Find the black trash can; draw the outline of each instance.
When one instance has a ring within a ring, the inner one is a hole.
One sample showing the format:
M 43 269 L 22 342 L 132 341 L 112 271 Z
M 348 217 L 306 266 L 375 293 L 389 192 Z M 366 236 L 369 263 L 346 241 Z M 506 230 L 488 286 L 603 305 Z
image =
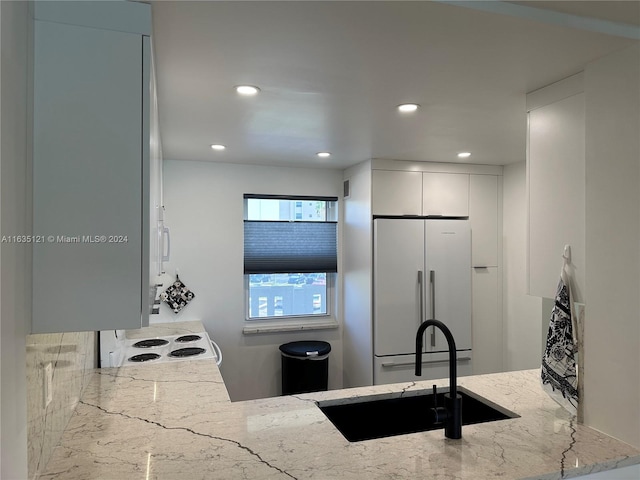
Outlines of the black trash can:
M 328 363 L 331 346 L 328 342 L 320 341 L 297 341 L 284 344 L 279 347 L 282 359 L 282 394 L 286 395 L 319 391 L 326 391 L 328 387 Z

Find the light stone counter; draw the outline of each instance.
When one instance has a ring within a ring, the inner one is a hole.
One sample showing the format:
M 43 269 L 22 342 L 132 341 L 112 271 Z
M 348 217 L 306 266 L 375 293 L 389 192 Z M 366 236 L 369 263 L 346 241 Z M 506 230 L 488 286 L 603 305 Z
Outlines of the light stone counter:
M 312 479 L 316 480 L 381 479 L 546 479 L 569 478 L 593 472 L 640 463 L 640 451 L 594 430 L 577 424 L 541 390 L 536 370 L 459 378 L 460 385 L 518 414 L 519 418 L 463 427 L 463 439 L 445 440 L 442 430 L 348 443 L 317 407 L 315 401 L 393 392 L 406 395 L 430 388 L 432 383 L 447 387 L 448 380 L 378 386 L 231 403 L 215 361 L 205 359 L 180 362 L 97 370 L 41 478 L 74 480 L 105 479 L 121 480 L 150 479 Z

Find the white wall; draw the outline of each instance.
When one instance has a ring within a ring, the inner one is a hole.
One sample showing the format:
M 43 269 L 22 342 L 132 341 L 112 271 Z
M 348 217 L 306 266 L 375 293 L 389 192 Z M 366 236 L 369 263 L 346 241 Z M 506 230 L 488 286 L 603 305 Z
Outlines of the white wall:
M 329 389 L 342 388 L 342 329 L 248 335 L 241 333 L 245 320 L 243 262 L 243 193 L 341 196 L 342 172 L 336 170 L 272 167 L 184 161 L 164 161 L 164 194 L 166 210 L 166 223 L 171 229 L 171 261 L 167 264 L 166 273 L 172 275 L 179 269 L 180 277 L 197 297 L 178 315 L 173 314 L 165 305 L 161 305 L 161 314 L 150 319 L 154 322 L 198 319 L 203 321 L 208 332 L 222 348 L 224 361 L 221 370 L 231 397 L 233 401 L 280 395 L 281 380 L 280 344 L 292 341 L 314 339 L 328 341 L 333 346 L 329 361 Z M 340 323 L 342 306 L 338 304 L 335 308 Z M 335 291 L 341 290 L 340 273 Z
M 30 61 L 32 22 L 27 2 L 0 2 L 1 59 L 0 64 L 0 99 L 1 151 L 0 184 L 1 202 L 0 223 L 2 235 L 23 235 L 31 233 L 30 175 L 30 108 L 31 74 Z M 26 357 L 25 340 L 30 328 L 31 250 L 24 244 L 19 245 L 2 243 L 0 247 L 1 277 L 0 321 L 1 387 L 0 445 L 1 457 L 1 478 L 5 480 L 22 480 L 27 478 L 27 448 Z
M 524 162 L 504 166 L 503 173 L 503 304 L 505 351 L 504 365 L 507 371 L 535 368 L 540 367 L 542 343 L 542 302 L 540 298 L 527 295 L 527 269 L 526 271 L 528 221 L 526 183 L 526 166 Z
M 640 319 L 640 142 L 640 46 L 636 46 L 611 54 L 588 65 L 585 71 L 586 127 L 586 314 L 584 336 L 584 411 L 586 424 L 640 448 Z

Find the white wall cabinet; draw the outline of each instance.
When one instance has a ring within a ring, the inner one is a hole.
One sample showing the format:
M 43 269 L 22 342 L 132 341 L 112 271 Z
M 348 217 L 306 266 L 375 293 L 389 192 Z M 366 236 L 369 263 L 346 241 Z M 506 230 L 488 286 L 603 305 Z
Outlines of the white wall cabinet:
M 422 215 L 429 216 L 440 216 L 463 217 L 469 216 L 469 174 L 423 172 L 423 192 Z
M 150 5 L 121 2 L 37 2 L 35 13 L 33 194 L 33 230 L 37 240 L 33 247 L 33 312 L 32 329 L 33 333 L 136 328 L 147 324 L 150 298 L 149 281 L 149 111 Z
M 374 215 L 422 215 L 422 172 L 398 171 L 374 170 L 372 173 L 372 187 L 373 191 L 372 202 L 372 211 Z
M 456 217 L 469 217 L 469 174 L 390 170 L 373 170 L 372 177 L 372 214 L 377 215 L 445 216 Z
M 582 301 L 585 284 L 585 98 L 580 74 L 529 95 L 528 163 L 529 219 L 529 251 L 528 262 L 529 294 L 540 297 L 554 298 L 562 264 L 562 255 L 566 244 L 570 245 L 572 252 L 572 273 L 575 301 Z M 573 90 L 567 91 L 567 85 L 572 86 Z
M 499 237 L 498 226 L 498 208 L 499 204 L 498 199 L 499 195 L 498 188 L 498 175 L 470 175 L 469 192 L 469 216 L 472 232 L 472 266 L 477 267 L 498 267 L 498 241 Z
M 169 229 L 165 224 L 165 210 L 163 194 L 163 159 L 159 120 L 159 114 L 157 100 L 157 87 L 152 53 L 151 63 L 150 102 L 150 153 L 149 157 L 150 195 L 150 246 L 151 272 L 150 285 L 163 284 L 162 275 L 165 269 L 165 262 L 169 262 L 170 250 L 170 234 Z M 159 305 L 155 304 L 154 314 L 158 312 Z

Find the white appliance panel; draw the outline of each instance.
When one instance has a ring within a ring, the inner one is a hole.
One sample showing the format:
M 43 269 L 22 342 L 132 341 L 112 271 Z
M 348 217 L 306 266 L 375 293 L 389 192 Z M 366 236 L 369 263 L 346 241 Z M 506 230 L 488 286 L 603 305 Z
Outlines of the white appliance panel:
M 415 334 L 421 322 L 430 318 L 436 318 L 448 326 L 456 341 L 459 375 L 471 375 L 471 235 L 468 221 L 462 220 L 387 218 L 374 219 L 374 317 L 373 322 L 374 344 L 374 384 L 382 384 L 417 380 L 414 374 Z M 435 331 L 433 342 L 430 328 L 425 334 L 423 345 L 424 359 L 423 379 L 448 377 L 448 345 L 444 336 L 439 330 Z
M 434 318 L 443 322 L 451 331 L 455 340 L 457 350 L 467 350 L 472 348 L 471 332 L 471 235 L 468 222 L 461 220 L 425 220 L 427 295 L 430 309 L 426 314 L 426 319 Z M 426 333 L 426 351 L 432 352 L 449 350 L 446 339 L 440 330 L 429 328 Z M 435 342 L 432 342 L 431 330 L 436 330 Z M 431 316 L 435 305 L 435 317 Z
M 374 225 L 374 355 L 388 355 L 415 353 L 415 334 L 421 322 L 420 311 L 420 295 L 426 300 L 418 282 L 418 272 L 424 272 L 424 220 L 391 219 L 375 219 Z
M 382 357 L 374 357 L 374 384 L 376 385 L 439 379 L 449 377 L 449 362 L 448 352 L 423 354 L 422 363 L 422 376 L 415 376 L 415 354 Z M 457 351 L 457 377 L 466 376 L 472 374 L 471 362 L 472 358 L 472 351 Z
M 100 367 L 116 367 L 120 366 L 124 352 L 124 346 L 126 339 L 125 330 L 108 330 L 106 331 L 100 331 Z

